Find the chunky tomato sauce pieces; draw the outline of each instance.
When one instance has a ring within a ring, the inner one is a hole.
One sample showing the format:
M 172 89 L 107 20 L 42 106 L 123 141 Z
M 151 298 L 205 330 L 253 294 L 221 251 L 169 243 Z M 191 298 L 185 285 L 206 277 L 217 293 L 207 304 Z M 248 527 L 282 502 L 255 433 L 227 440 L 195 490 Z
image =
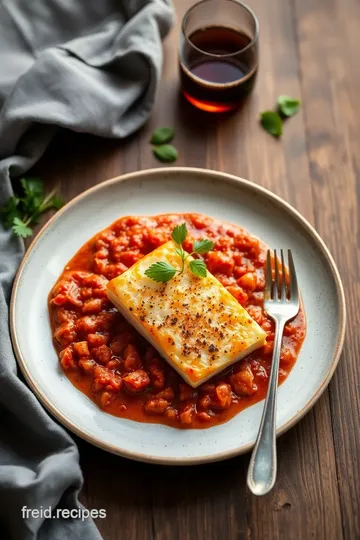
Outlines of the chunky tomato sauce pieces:
M 162 423 L 175 427 L 202 428 L 225 422 L 250 405 L 264 398 L 267 388 L 274 337 L 274 324 L 263 310 L 264 268 L 267 246 L 243 229 L 199 214 L 171 214 L 152 217 L 123 217 L 86 243 L 68 264 L 49 295 L 49 308 L 54 340 L 62 368 L 73 384 L 108 413 L 137 421 Z M 251 316 L 267 333 L 266 345 L 212 380 L 195 389 L 191 388 L 125 320 L 107 298 L 106 285 L 109 280 L 122 273 L 142 257 L 169 240 L 174 225 L 187 223 L 188 233 L 183 249 L 190 250 L 194 240 L 206 237 L 215 241 L 214 249 L 203 257 L 208 269 L 248 311 Z M 286 325 L 281 354 L 279 383 L 283 382 L 294 365 L 305 336 L 306 324 L 302 308 L 297 317 Z

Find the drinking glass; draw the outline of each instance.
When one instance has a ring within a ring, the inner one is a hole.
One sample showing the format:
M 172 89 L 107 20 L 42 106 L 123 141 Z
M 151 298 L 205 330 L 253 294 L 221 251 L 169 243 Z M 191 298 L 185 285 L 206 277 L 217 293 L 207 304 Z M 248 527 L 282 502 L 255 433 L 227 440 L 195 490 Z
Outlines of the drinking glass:
M 236 0 L 202 0 L 187 11 L 183 19 L 180 39 L 179 56 L 181 82 L 183 94 L 189 102 L 200 109 L 211 112 L 226 112 L 236 108 L 240 105 L 244 97 L 250 93 L 255 83 L 258 65 L 258 45 L 259 27 L 257 18 L 250 8 Z

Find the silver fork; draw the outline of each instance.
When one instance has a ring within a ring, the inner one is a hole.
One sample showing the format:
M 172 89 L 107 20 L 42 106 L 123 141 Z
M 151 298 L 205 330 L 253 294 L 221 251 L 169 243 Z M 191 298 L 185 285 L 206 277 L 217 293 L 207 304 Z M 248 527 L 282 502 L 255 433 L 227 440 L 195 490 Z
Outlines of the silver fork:
M 288 249 L 288 286 L 286 282 L 286 267 L 284 263 L 283 249 L 280 253 L 281 261 L 281 276 L 279 269 L 279 262 L 277 258 L 276 250 L 274 250 L 274 267 L 275 281 L 273 277 L 271 255 L 268 249 L 267 258 L 265 280 L 264 311 L 275 321 L 275 336 L 269 384 L 262 417 L 258 434 L 248 469 L 247 482 L 249 489 L 256 495 L 265 495 L 272 489 L 275 483 L 277 470 L 276 443 L 276 412 L 278 377 L 282 337 L 285 325 L 288 321 L 296 316 L 299 310 L 299 295 L 295 268 L 291 251 Z

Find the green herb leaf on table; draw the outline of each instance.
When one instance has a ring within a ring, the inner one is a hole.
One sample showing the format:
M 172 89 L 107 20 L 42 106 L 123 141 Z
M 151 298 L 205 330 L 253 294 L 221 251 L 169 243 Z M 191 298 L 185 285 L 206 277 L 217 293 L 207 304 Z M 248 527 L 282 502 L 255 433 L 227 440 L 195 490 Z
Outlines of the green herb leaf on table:
M 166 282 L 173 278 L 177 271 L 176 269 L 166 262 L 160 261 L 153 264 L 145 271 L 145 275 L 153 280 L 157 282 Z
M 204 261 L 199 259 L 193 259 L 195 260 L 190 261 L 189 266 L 193 274 L 199 277 L 206 277 L 207 275 L 207 271 L 206 266 Z
M 150 142 L 155 145 L 161 145 L 167 143 L 168 143 L 173 139 L 174 133 L 174 129 L 169 127 L 161 127 L 159 128 L 158 128 L 153 132 L 152 137 Z
M 44 188 L 43 183 L 40 178 L 29 177 L 31 178 L 21 178 L 20 182 L 23 189 L 26 197 L 42 196 L 44 192 Z
M 183 224 L 175 226 L 173 230 L 171 235 L 172 239 L 176 244 L 180 245 L 185 241 L 187 234 L 187 228 L 185 223 L 183 223 Z
M 12 228 L 15 234 L 23 238 L 31 236 L 33 232 L 30 226 L 36 225 L 41 214 L 51 208 L 58 210 L 63 204 L 62 200 L 56 193 L 55 189 L 46 196 L 44 194 L 44 186 L 42 181 L 38 178 L 20 178 L 20 185 L 22 189 L 22 193 L 17 196 L 10 197 L 7 202 L 0 211 L 0 214 L 4 225 L 7 229 Z
M 60 196 L 56 195 L 55 194 L 51 200 L 52 206 L 54 209 L 58 210 L 64 206 L 64 202 L 62 198 Z
M 261 114 L 261 124 L 264 129 L 269 133 L 274 136 L 278 137 L 282 135 L 282 120 L 278 113 L 273 111 L 266 111 Z
M 207 253 L 212 250 L 214 246 L 214 242 L 208 239 L 203 238 L 205 239 L 196 240 L 194 243 L 193 248 L 194 252 L 199 254 L 203 254 Z
M 20 212 L 18 207 L 19 203 L 19 199 L 13 196 L 9 198 L 7 203 L 2 207 L 1 212 L 1 217 L 4 225 L 6 229 L 10 229 L 12 227 L 13 223 L 15 217 L 20 217 Z
M 171 162 L 175 161 L 178 157 L 178 152 L 176 148 L 172 145 L 168 144 L 162 144 L 164 145 L 156 146 L 152 149 L 154 154 L 160 161 L 165 162 Z
M 282 96 L 279 96 L 277 101 L 279 110 L 281 114 L 287 117 L 290 117 L 294 115 L 299 111 L 300 105 L 300 101 L 297 99 L 284 95 L 280 95 Z
M 28 227 L 27 222 L 24 223 L 20 218 L 16 217 L 13 220 L 12 230 L 19 236 L 23 238 L 27 238 L 33 234 L 32 228 Z
M 57 210 L 63 206 L 63 200 L 57 195 L 56 194 L 56 189 L 54 189 L 47 195 L 44 198 L 40 203 L 38 209 L 41 213 L 47 210 L 52 208 L 57 209 Z

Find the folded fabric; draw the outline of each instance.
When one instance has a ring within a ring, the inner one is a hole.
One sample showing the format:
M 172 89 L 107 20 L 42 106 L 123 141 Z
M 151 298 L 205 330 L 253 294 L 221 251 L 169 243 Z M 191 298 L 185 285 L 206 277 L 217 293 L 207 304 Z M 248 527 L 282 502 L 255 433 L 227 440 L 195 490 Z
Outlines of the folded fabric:
M 0 208 L 12 193 L 10 180 L 24 174 L 41 156 L 58 129 L 63 128 L 109 137 L 123 138 L 136 130 L 147 120 L 153 104 L 162 66 L 162 40 L 171 26 L 173 14 L 170 0 L 0 0 Z M 20 540 L 47 539 L 53 540 L 92 539 L 101 538 L 92 520 L 34 517 L 23 509 L 58 508 L 74 509 L 81 506 L 77 500 L 82 480 L 76 445 L 66 431 L 51 419 L 25 384 L 19 379 L 9 333 L 8 308 L 12 281 L 23 252 L 22 242 L 0 226 L 0 538 Z

